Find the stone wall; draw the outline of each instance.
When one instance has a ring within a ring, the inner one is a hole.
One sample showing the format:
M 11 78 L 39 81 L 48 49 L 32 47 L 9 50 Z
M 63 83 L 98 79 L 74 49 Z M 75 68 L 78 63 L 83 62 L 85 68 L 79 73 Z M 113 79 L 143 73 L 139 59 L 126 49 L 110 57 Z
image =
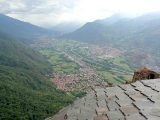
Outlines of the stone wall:
M 133 80 L 132 78 L 132 83 L 138 81 L 138 80 L 142 80 L 153 79 L 160 78 L 160 74 L 148 68 L 141 68 L 137 69 L 134 73 Z

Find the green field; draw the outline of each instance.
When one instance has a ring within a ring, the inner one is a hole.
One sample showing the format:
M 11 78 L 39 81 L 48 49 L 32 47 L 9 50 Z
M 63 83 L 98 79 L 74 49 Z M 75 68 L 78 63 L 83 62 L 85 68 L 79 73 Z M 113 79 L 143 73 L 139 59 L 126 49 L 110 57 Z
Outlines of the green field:
M 88 56 L 88 49 L 86 44 L 77 42 L 78 41 L 68 41 L 62 40 L 64 41 L 56 41 L 55 43 L 54 49 L 53 47 L 49 49 L 44 49 L 40 50 L 41 53 L 47 57 L 52 66 L 54 72 L 58 74 L 70 74 L 77 73 L 78 71 L 79 65 L 67 58 L 67 56 L 72 56 L 75 60 L 75 58 L 78 59 L 80 58 L 78 56 L 74 56 L 71 52 L 70 49 L 76 45 L 78 45 L 78 47 L 74 48 L 73 51 L 84 57 L 88 59 L 93 59 Z M 119 72 L 109 68 L 111 67 L 115 67 L 115 68 L 129 72 L 133 72 L 132 70 L 127 63 L 127 61 L 123 58 L 116 58 L 105 60 L 106 59 L 93 58 L 99 63 L 104 65 L 103 67 L 98 65 L 92 64 L 85 61 L 87 65 L 94 69 L 103 81 L 104 80 L 108 82 L 108 83 L 121 84 L 131 81 L 132 77 L 131 75 L 127 75 Z M 55 49 L 57 50 L 54 50 Z
M 78 72 L 79 67 L 78 64 L 77 64 L 73 61 L 67 58 L 68 57 L 64 54 L 66 53 L 61 53 L 54 50 L 48 50 L 44 49 L 44 50 L 39 51 L 49 59 L 49 63 L 50 62 L 54 72 L 58 74 L 64 74 L 62 73 L 68 74 L 72 74 Z
M 128 65 L 125 59 L 123 58 L 115 58 L 110 60 L 108 61 L 112 63 L 118 68 L 129 72 L 133 72 L 129 66 Z
M 87 65 L 93 68 L 95 68 L 93 69 L 97 72 L 101 79 L 102 79 L 111 84 L 114 84 L 112 83 L 117 84 L 123 84 L 131 81 L 132 79 L 132 75 L 129 75 L 121 73 L 117 71 L 113 70 L 109 68 L 96 65 L 95 65 L 88 63 L 87 64 Z

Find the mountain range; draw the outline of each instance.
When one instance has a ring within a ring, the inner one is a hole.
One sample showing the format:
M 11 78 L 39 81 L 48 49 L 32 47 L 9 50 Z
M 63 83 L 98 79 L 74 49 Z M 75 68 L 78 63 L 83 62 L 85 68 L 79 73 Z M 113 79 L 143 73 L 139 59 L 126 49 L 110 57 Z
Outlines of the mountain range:
M 48 30 L 51 30 L 58 31 L 62 33 L 69 33 L 74 31 L 83 26 L 84 22 L 80 22 L 72 21 L 70 22 L 63 22 L 54 26 Z
M 33 42 L 32 38 L 35 38 L 40 36 L 45 35 L 55 36 L 60 34 L 61 33 L 57 31 L 53 31 L 40 27 L 36 26 L 27 22 L 24 22 L 7 16 L 2 14 L 0 14 L 0 31 L 2 31 L 10 34 L 11 35 L 15 36 L 16 37 L 20 40 L 22 38 L 24 38 L 22 39 L 26 41 L 21 41 L 21 42 L 28 43 Z
M 89 22 L 82 26 L 82 27 L 71 33 L 61 35 L 57 38 L 66 39 L 71 39 L 83 42 L 92 43 L 90 44 L 107 45 L 114 45 L 117 47 L 128 49 L 145 49 L 149 50 L 154 48 L 152 52 L 160 50 L 160 46 L 159 48 L 160 42 L 159 40 L 160 36 L 160 12 L 153 12 L 155 13 L 150 13 L 134 18 L 125 18 L 118 15 L 117 14 L 107 18 L 103 20 L 97 20 L 93 22 Z

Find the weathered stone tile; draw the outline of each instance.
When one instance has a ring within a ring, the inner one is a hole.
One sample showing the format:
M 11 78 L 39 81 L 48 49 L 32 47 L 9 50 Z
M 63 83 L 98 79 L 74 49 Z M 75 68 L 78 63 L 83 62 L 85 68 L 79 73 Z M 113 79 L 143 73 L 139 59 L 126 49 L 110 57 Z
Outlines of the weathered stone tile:
M 153 79 L 155 80 L 151 79 L 153 80 L 144 80 L 140 81 L 146 86 L 150 86 L 148 87 L 154 88 L 156 85 L 158 89 L 160 86 L 160 79 Z
M 160 117 L 160 101 L 158 101 L 155 103 L 154 104 L 151 111 L 151 115 L 155 116 Z
M 143 95 L 140 93 L 137 94 L 128 96 L 133 100 L 136 101 L 145 101 L 146 100 L 147 102 L 147 97 Z
M 80 120 L 93 120 L 96 115 L 92 115 L 92 114 L 88 112 L 86 113 L 81 113 L 77 115 L 77 119 Z
M 95 117 L 94 116 L 94 120 L 108 120 L 108 117 L 105 115 L 99 115 Z
M 131 90 L 135 88 L 133 87 L 129 84 L 125 85 L 118 85 L 119 87 L 126 91 L 129 90 Z
M 116 111 L 109 111 L 106 113 L 108 117 L 109 120 L 124 120 L 124 115 L 118 110 L 114 110 Z
M 148 100 L 149 101 L 141 101 L 133 102 L 133 103 L 138 109 L 142 110 L 150 108 L 153 108 L 151 107 L 155 104 L 154 103 Z
M 85 102 L 84 105 L 85 106 L 93 108 L 97 107 L 97 103 L 96 102 L 98 101 L 94 100 L 89 100 Z
M 127 119 L 125 120 L 146 120 L 146 118 L 142 116 L 142 115 L 138 113 L 139 114 L 135 114 L 128 116 L 124 117 Z
M 97 93 L 98 92 L 104 92 L 106 90 L 103 88 L 99 88 L 101 89 L 95 89 L 93 90 Z
M 80 106 L 84 106 L 84 103 L 80 103 L 72 105 L 72 107 L 75 106 L 73 107 L 78 108 Z
M 145 118 L 148 118 L 150 116 L 152 108 L 148 108 L 146 109 L 141 109 L 140 112 Z
M 67 117 L 67 120 L 77 120 L 77 116 L 72 116 L 74 117 Z
M 67 115 L 68 117 L 72 117 L 76 115 L 80 114 L 80 108 L 72 108 L 67 111 Z
M 91 94 L 87 94 L 84 98 L 84 100 L 90 100 L 95 98 L 96 97 L 95 93 L 89 93 Z
M 91 97 L 92 96 L 88 97 L 85 99 L 84 106 L 92 107 L 96 106 L 94 107 L 97 107 L 97 103 L 95 102 L 97 102 L 96 98 L 92 97 L 94 96 Z
M 117 100 L 116 102 L 120 107 L 130 105 L 134 102 L 130 99 L 128 100 Z
M 105 99 L 97 102 L 98 103 L 98 107 L 106 107 L 106 103 Z
M 144 86 L 142 87 L 137 87 L 134 89 L 141 92 L 144 91 L 148 91 L 152 89 L 150 87 L 146 87 Z
M 92 113 L 96 114 L 95 109 L 96 108 L 92 108 L 87 106 L 80 106 L 80 113 L 92 112 Z
M 121 89 L 122 88 L 115 86 L 117 87 L 113 87 L 109 89 L 106 89 L 105 92 L 107 97 L 115 96 L 117 94 L 125 92 Z
M 152 88 L 152 89 L 158 92 L 160 92 L 160 85 L 155 85 L 150 87 Z
M 157 91 L 151 90 L 145 90 L 147 91 L 143 91 L 140 93 L 148 97 L 155 95 L 159 94 L 158 93 Z
M 155 116 L 160 117 L 160 108 L 153 108 L 151 111 L 151 115 Z
M 104 92 L 108 93 L 111 92 L 123 92 L 125 90 L 123 90 L 118 86 L 114 86 L 116 87 L 109 87 L 104 90 Z
M 150 80 L 142 80 L 140 81 L 143 85 L 148 86 L 150 84 Z
M 120 111 L 126 116 L 129 116 L 133 114 L 139 113 L 139 111 L 136 107 L 132 105 L 133 106 L 129 105 L 131 106 L 126 106 L 120 107 Z
M 107 103 L 116 101 L 117 100 L 118 100 L 116 96 L 115 95 L 107 98 L 106 97 L 106 101 Z
M 126 91 L 125 90 L 125 94 L 129 96 L 132 95 L 134 95 L 141 92 L 139 91 L 137 91 L 134 89 Z
M 108 110 L 108 108 L 104 107 L 106 108 L 102 107 L 97 107 L 96 110 L 97 115 L 104 115 Z
M 82 111 L 81 110 L 81 114 L 80 112 L 77 116 L 76 114 L 78 120 L 93 120 L 95 116 L 97 116 L 95 109 L 94 110 L 84 111 L 86 112 Z
M 160 120 L 160 117 L 150 115 L 147 120 Z
M 130 100 L 130 98 L 124 93 L 118 93 L 120 94 L 116 94 L 117 99 L 120 100 Z
M 160 93 L 152 95 L 151 95 L 147 98 L 150 100 L 154 102 L 159 101 L 160 99 Z
M 101 91 L 103 92 L 97 92 L 96 95 L 98 97 L 102 96 L 106 96 L 105 93 L 106 92 Z
M 137 87 L 145 86 L 139 81 L 137 81 L 133 83 L 130 84 L 136 88 Z
M 103 100 L 107 98 L 108 97 L 104 94 L 105 95 L 97 96 L 97 101 Z
M 115 102 L 109 102 L 107 105 L 109 110 L 118 110 L 119 109 L 119 105 Z

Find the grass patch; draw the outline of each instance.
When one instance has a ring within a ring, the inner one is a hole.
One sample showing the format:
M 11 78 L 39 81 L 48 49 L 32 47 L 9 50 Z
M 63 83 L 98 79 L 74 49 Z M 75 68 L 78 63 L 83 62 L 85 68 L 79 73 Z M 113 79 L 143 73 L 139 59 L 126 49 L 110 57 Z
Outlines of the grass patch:
M 67 56 L 65 54 L 58 52 L 54 50 L 49 50 L 43 49 L 45 50 L 41 50 L 40 52 L 47 57 L 52 66 L 53 71 L 58 74 L 66 73 L 67 74 L 72 74 L 78 72 L 79 67 L 77 63 L 74 62 L 67 58 Z

